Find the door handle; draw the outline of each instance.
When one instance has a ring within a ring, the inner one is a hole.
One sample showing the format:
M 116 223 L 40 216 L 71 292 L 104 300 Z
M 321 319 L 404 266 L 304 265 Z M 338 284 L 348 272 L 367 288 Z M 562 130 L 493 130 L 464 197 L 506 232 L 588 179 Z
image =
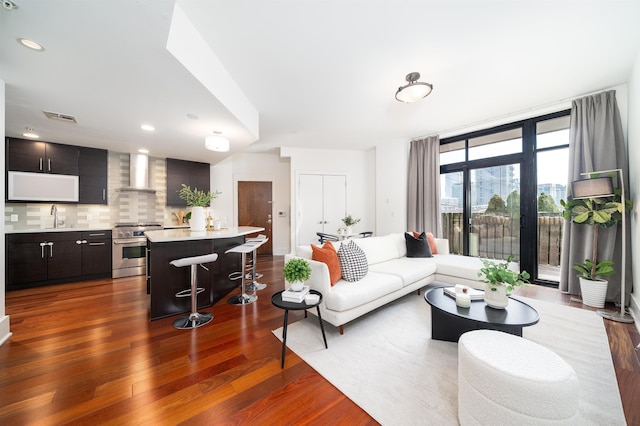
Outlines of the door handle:
M 273 220 L 269 219 L 265 222 L 268 224 L 272 223 L 272 221 Z

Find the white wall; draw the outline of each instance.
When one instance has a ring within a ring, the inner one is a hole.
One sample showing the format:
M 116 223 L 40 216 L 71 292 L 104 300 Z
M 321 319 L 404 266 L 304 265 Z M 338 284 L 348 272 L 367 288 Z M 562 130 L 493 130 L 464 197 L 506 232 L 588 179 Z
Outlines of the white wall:
M 631 262 L 633 278 L 633 292 L 631 296 L 631 307 L 637 328 L 640 329 L 640 224 L 639 220 L 640 208 L 640 173 L 636 166 L 640 161 L 640 52 L 638 52 L 628 84 L 628 122 L 627 129 L 628 135 L 629 177 L 630 182 L 629 195 L 630 199 L 634 202 L 633 210 L 630 215 L 631 239 L 631 249 L 632 255 L 628 257 L 627 262 Z
M 2 236 L 2 242 L 0 250 L 0 268 L 3 272 L 0 279 L 0 346 L 11 337 L 9 316 L 6 315 L 5 300 L 5 273 L 6 269 L 5 260 L 5 243 L 4 245 L 5 236 L 4 221 L 0 221 L 0 233 Z M 4 142 L 5 137 L 5 84 L 3 80 L 0 80 L 0 133 Z M 0 185 L 3 201 L 5 198 L 5 151 L 3 148 L 0 152 L 0 162 L 1 166 L 0 181 Z M 4 201 L 0 210 L 4 218 Z
M 408 173 L 409 141 L 395 141 L 376 146 L 376 205 L 375 209 L 376 215 L 376 234 L 381 235 L 407 231 L 407 185 Z
M 296 222 L 297 214 L 295 206 L 297 205 L 296 194 L 297 176 L 302 173 L 319 174 L 343 174 L 347 176 L 347 212 L 362 221 L 355 226 L 355 232 L 374 230 L 378 233 L 375 227 L 375 218 L 376 182 L 374 176 L 376 175 L 375 150 L 362 151 L 348 150 L 331 150 L 282 147 L 281 156 L 290 158 L 291 169 L 290 174 L 290 187 L 292 212 L 291 217 L 290 248 L 295 247 L 297 238 L 296 231 Z

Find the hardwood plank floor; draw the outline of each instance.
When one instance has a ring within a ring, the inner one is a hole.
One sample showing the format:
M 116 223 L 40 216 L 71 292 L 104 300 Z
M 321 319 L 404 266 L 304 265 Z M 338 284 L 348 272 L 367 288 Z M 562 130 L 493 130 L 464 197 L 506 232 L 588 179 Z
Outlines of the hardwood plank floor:
M 283 311 L 271 306 L 271 294 L 283 289 L 283 256 L 259 257 L 258 270 L 265 275 L 260 281 L 268 284 L 256 303 L 245 306 L 228 305 L 225 300 L 206 310 L 215 314 L 214 322 L 195 330 L 177 330 L 171 325 L 175 317 L 149 322 L 149 299 L 143 277 L 99 280 L 6 292 L 6 310 L 11 319 L 12 338 L 0 348 L 0 425 L 127 424 L 301 424 L 368 425 L 376 422 L 293 353 L 287 352 L 285 369 L 280 368 L 281 342 L 270 332 L 282 325 Z M 605 321 L 628 424 L 640 424 L 640 364 L 634 346 L 640 343 L 640 336 L 633 326 Z M 531 286 L 517 291 L 525 296 L 578 307 L 583 306 L 553 289 Z M 290 312 L 290 323 L 302 318 L 304 313 Z M 349 338 L 347 324 L 344 338 Z

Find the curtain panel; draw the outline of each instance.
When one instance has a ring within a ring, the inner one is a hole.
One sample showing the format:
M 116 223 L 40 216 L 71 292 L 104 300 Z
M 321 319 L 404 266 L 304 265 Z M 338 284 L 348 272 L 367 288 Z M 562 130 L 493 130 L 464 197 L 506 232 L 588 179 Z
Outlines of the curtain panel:
M 439 136 L 431 136 L 424 139 L 411 141 L 410 146 L 408 174 L 407 211 L 407 231 L 430 232 L 439 237 L 442 237 L 440 210 L 440 191 Z
M 588 178 L 580 174 L 601 170 L 622 169 L 627 193 L 629 188 L 627 152 L 620 115 L 614 90 L 573 100 L 570 119 L 569 170 L 568 193 L 572 181 Z M 577 224 L 566 221 L 563 228 L 563 236 L 561 262 L 560 290 L 572 294 L 581 294 L 577 273 L 571 266 L 592 257 L 593 227 L 585 225 Z M 622 262 L 622 227 L 618 226 L 599 230 L 598 253 L 598 261 L 613 260 L 616 275 L 606 277 L 609 282 L 606 301 L 620 301 Z M 630 300 L 632 278 L 630 262 L 631 247 L 630 243 L 631 237 L 630 227 L 627 222 L 626 251 L 627 255 L 626 274 L 626 300 Z

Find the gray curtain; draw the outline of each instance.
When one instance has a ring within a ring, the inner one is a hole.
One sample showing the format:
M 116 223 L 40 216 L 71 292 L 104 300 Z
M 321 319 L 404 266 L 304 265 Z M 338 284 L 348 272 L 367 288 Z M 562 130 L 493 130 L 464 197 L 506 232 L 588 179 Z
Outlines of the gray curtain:
M 628 168 L 626 146 L 624 139 L 621 120 L 614 91 L 607 91 L 595 95 L 573 100 L 571 114 L 569 157 L 569 186 L 572 181 L 587 178 L 580 173 L 602 170 L 623 169 L 625 190 L 629 195 Z M 561 264 L 560 290 L 573 294 L 580 294 L 579 281 L 571 265 L 592 257 L 593 227 L 565 222 L 563 230 L 563 236 Z M 620 285 L 622 266 L 621 246 L 622 242 L 622 227 L 618 226 L 599 230 L 598 251 L 598 261 L 609 259 L 614 261 L 615 275 L 607 277 L 608 282 L 607 301 L 620 302 Z M 631 257 L 629 215 L 627 214 L 626 282 L 627 300 L 631 291 L 632 278 L 630 261 Z M 620 183 L 615 179 L 614 184 L 619 187 Z
M 410 148 L 408 174 L 407 213 L 407 226 L 409 231 L 430 232 L 441 238 L 440 194 L 439 136 L 431 136 L 424 139 L 411 141 Z

